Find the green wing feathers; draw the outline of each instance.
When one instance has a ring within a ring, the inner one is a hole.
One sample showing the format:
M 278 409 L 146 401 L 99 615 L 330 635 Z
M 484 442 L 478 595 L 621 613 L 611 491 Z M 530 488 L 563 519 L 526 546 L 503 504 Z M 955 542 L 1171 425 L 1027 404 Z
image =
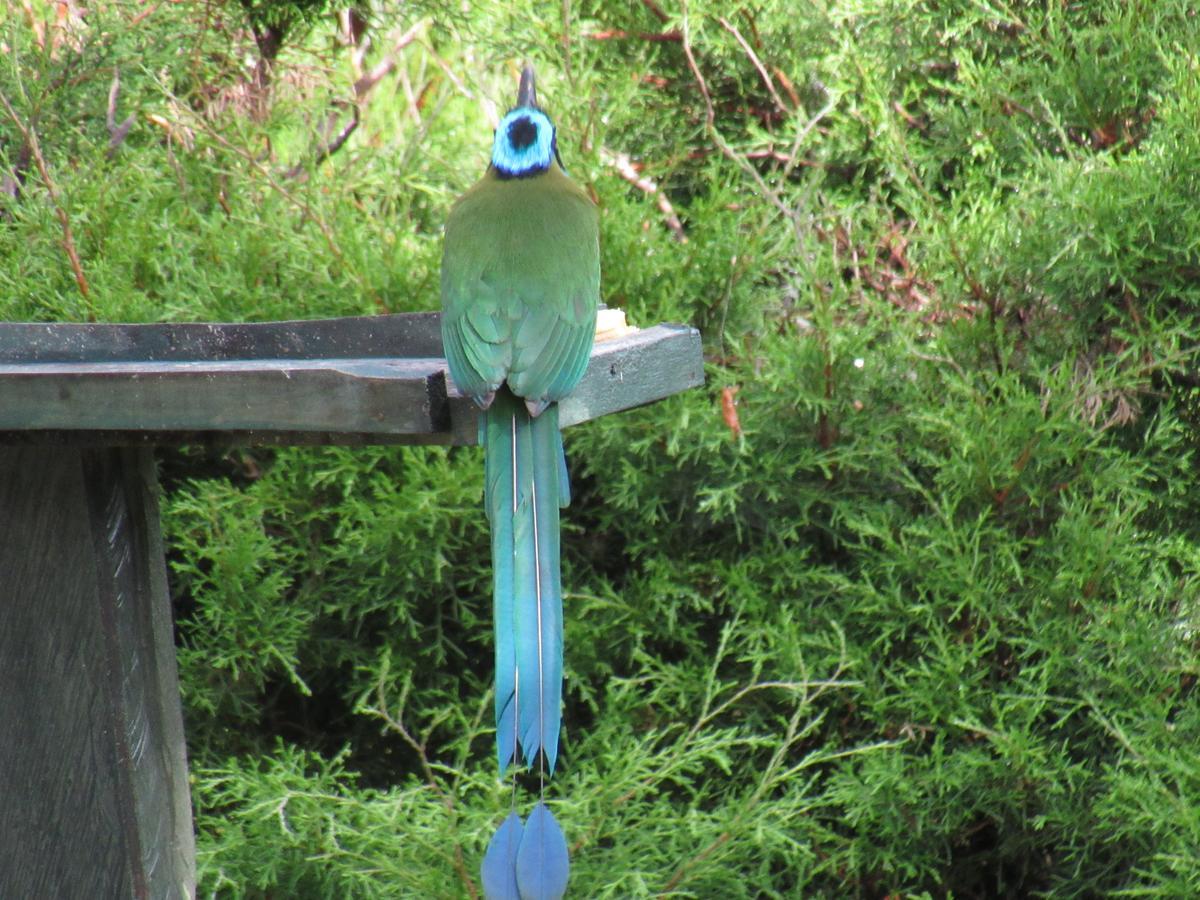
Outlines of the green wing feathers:
M 582 376 L 591 352 L 599 295 L 598 211 L 587 195 L 554 165 L 549 172 L 537 178 L 502 180 L 489 174 L 459 200 L 447 221 L 442 271 L 443 335 L 450 371 L 461 391 L 482 403 L 505 382 L 523 400 L 554 401 L 569 393 Z

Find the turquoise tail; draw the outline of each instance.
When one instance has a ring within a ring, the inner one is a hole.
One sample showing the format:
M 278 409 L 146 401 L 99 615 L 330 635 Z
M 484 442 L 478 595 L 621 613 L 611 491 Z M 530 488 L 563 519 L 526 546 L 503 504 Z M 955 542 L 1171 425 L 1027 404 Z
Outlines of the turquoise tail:
M 481 441 L 485 448 L 485 503 L 491 526 L 494 580 L 495 706 L 497 757 L 502 773 L 521 751 L 526 764 L 532 767 L 542 751 L 546 774 L 552 774 L 556 763 L 561 717 L 563 635 L 558 510 L 569 503 L 569 490 L 556 403 L 532 418 L 523 402 L 504 387 L 481 419 Z M 487 900 L 560 900 L 566 889 L 569 872 L 568 849 L 564 834 L 548 808 L 540 800 L 525 823 L 512 811 L 492 838 L 481 866 L 482 882 Z
M 541 749 L 548 773 L 552 774 L 556 763 L 561 717 L 563 636 L 558 510 L 569 502 L 569 491 L 556 403 L 549 406 L 538 417 L 531 417 L 522 401 L 502 387 L 483 417 L 480 434 L 486 452 L 485 502 L 492 533 L 496 695 L 495 712 L 498 762 L 502 772 L 515 759 L 519 746 L 527 765 L 533 766 Z
M 569 879 L 568 847 L 562 830 L 544 803 L 539 802 L 525 823 L 512 811 L 496 832 L 488 846 L 481 868 L 481 876 L 486 900 L 561 900 L 566 891 Z

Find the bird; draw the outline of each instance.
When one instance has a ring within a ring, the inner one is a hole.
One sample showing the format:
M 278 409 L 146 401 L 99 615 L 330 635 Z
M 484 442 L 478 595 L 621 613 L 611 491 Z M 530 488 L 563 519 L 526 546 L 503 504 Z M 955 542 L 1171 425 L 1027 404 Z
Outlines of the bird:
M 539 801 L 524 821 L 514 807 L 491 839 L 481 866 L 481 880 L 488 900 L 554 900 L 565 893 L 570 868 L 565 835 L 544 799 L 545 781 L 556 769 L 562 713 L 563 627 L 559 513 L 569 504 L 570 492 L 557 406 L 580 382 L 590 359 L 600 295 L 599 212 L 589 195 L 567 175 L 558 151 L 555 125 L 537 101 L 534 67 L 526 64 L 521 73 L 516 102 L 495 128 L 487 172 L 453 206 L 445 224 L 441 271 L 442 337 L 450 377 L 457 389 L 479 407 L 479 439 L 485 454 L 484 504 L 490 527 L 493 570 L 496 758 L 502 775 L 513 762 L 538 769 Z

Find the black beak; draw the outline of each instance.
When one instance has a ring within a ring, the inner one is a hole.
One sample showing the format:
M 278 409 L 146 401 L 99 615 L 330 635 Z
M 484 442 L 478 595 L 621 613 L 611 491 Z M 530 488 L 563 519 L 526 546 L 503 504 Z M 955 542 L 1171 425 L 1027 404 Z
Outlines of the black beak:
M 516 103 L 516 107 L 537 107 L 535 80 L 535 72 L 532 64 L 527 63 L 523 68 L 521 75 Z

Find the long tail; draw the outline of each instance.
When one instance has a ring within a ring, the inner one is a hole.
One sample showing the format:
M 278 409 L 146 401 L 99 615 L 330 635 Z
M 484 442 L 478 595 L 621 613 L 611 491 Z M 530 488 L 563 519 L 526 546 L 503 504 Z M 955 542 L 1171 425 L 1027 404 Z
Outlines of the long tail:
M 538 764 L 544 777 L 553 773 L 557 757 L 561 715 L 563 637 L 559 534 L 559 509 L 569 503 L 569 490 L 556 403 L 532 418 L 521 400 L 502 387 L 481 421 L 481 439 L 486 453 L 485 502 L 492 534 L 496 700 L 495 705 L 497 756 L 502 773 L 521 751 L 527 766 Z M 485 892 L 489 898 L 531 900 L 561 896 L 566 887 L 568 862 L 565 838 L 549 809 L 540 801 L 524 826 L 515 812 L 506 819 L 489 846 L 482 870 Z
M 545 753 L 546 768 L 551 775 L 556 763 L 561 716 L 562 655 L 562 610 L 559 541 L 559 508 L 569 501 L 557 407 L 554 403 L 534 419 L 521 401 L 503 389 L 485 414 L 484 435 L 486 458 L 486 505 L 492 532 L 496 682 L 497 759 L 502 772 L 515 757 L 518 743 L 528 766 L 536 763 L 539 749 Z

